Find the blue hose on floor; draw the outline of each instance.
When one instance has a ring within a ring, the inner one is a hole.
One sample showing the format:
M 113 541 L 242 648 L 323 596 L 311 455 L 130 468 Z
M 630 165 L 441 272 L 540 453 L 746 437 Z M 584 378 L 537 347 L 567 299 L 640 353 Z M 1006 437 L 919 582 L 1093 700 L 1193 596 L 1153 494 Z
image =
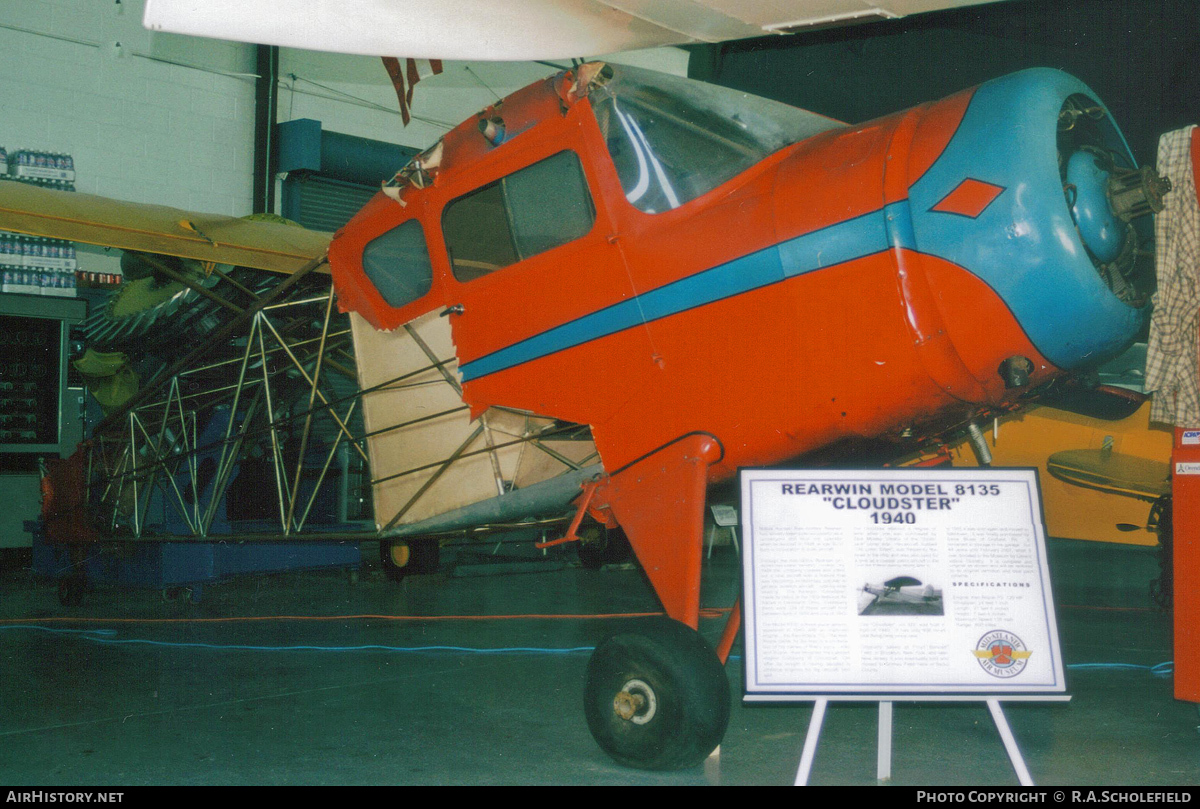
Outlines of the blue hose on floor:
M 94 642 L 112 645 L 140 645 L 167 648 L 195 648 L 228 651 L 251 651 L 274 652 L 303 651 L 336 652 L 380 651 L 405 653 L 450 652 L 477 654 L 539 654 L 562 655 L 589 653 L 595 649 L 590 646 L 559 648 L 519 647 L 479 648 L 442 645 L 411 647 L 381 645 L 331 646 L 296 645 L 292 646 L 268 646 L 233 644 L 213 644 L 189 642 L 168 642 L 139 639 L 117 639 L 115 629 L 73 629 L 53 628 L 31 625 L 3 625 L 0 630 L 32 630 L 45 633 L 75 635 Z M 1109 663 L 1105 662 L 1068 664 L 1066 668 L 1072 670 L 1131 670 L 1146 671 L 1155 677 L 1164 678 L 1173 675 L 1173 660 L 1151 666 L 1126 663 Z M 741 656 L 731 655 L 729 660 L 738 660 Z

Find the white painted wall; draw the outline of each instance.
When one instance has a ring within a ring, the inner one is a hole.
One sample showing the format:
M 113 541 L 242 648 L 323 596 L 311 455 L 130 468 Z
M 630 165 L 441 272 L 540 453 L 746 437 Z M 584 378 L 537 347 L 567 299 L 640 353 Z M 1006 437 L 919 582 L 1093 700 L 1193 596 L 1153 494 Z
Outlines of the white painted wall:
M 144 0 L 0 0 L 0 144 L 12 151 L 22 148 L 73 154 L 79 192 L 237 216 L 251 212 L 254 139 L 254 45 L 150 32 L 141 27 Z M 420 148 L 432 145 L 443 133 L 494 101 L 557 70 L 553 65 L 534 63 L 446 62 L 444 74 L 423 79 L 416 88 L 413 123 L 403 127 L 395 93 L 379 58 L 281 49 L 278 121 L 314 117 L 328 130 Z M 686 52 L 671 48 L 608 57 L 680 74 L 686 73 Z
M 0 3 L 0 144 L 12 151 L 23 148 L 70 153 L 75 157 L 78 191 L 129 200 L 234 215 L 251 212 L 254 93 L 253 46 L 148 32 L 141 27 L 142 0 L 6 0 Z

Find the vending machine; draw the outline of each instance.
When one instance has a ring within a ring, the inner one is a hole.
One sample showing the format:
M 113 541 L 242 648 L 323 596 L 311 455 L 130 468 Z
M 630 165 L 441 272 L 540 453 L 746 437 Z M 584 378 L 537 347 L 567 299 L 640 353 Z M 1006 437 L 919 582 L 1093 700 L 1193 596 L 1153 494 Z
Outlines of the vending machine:
M 83 384 L 68 380 L 68 345 L 71 327 L 82 322 L 86 313 L 86 300 L 36 295 L 0 294 L 0 504 L 0 549 L 32 546 L 32 536 L 24 530 L 24 523 L 38 518 L 40 504 L 39 459 L 68 457 L 82 438 Z

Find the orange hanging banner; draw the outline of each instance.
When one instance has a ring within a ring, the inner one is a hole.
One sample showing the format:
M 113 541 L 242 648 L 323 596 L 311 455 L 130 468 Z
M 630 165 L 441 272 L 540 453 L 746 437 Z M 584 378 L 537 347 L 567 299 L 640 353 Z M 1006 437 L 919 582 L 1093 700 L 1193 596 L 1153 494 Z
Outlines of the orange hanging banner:
M 411 119 L 411 110 L 413 98 L 413 89 L 422 77 L 417 64 L 417 60 L 411 58 L 407 59 L 403 71 L 398 58 L 393 57 L 380 57 L 397 93 L 403 123 L 406 127 Z M 427 60 L 430 67 L 430 75 L 436 75 L 442 73 L 443 67 L 441 60 Z

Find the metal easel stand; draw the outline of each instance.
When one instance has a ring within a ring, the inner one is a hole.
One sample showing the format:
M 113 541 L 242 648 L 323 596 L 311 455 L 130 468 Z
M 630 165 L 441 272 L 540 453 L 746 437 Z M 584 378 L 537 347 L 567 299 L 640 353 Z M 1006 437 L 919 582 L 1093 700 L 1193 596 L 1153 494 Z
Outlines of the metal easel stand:
M 1001 706 L 1001 701 L 1050 701 L 1065 702 L 1070 700 L 1070 696 L 1049 695 L 992 697 L 939 695 L 921 696 L 899 695 L 895 701 L 861 696 L 838 696 L 816 697 L 795 782 L 796 787 L 807 785 L 829 701 L 879 702 L 877 766 L 877 780 L 882 784 L 891 780 L 893 702 L 937 701 L 942 702 L 957 701 L 986 702 L 1021 786 L 1033 786 L 1034 784 Z

